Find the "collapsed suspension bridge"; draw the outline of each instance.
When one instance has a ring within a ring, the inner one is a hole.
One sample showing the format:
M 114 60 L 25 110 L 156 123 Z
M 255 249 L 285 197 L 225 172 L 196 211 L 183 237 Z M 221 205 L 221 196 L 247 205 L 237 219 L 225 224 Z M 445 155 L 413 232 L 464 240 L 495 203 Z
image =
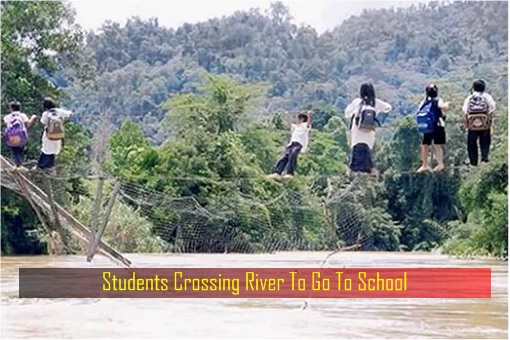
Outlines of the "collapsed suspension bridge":
M 90 197 L 85 205 L 80 199 L 70 206 L 68 201 L 60 201 L 59 189 L 66 187 L 62 183 L 71 184 L 71 179 L 92 177 L 75 174 L 69 177 L 50 176 L 39 171 L 26 173 L 14 171 L 10 161 L 1 156 L 2 172 L 1 185 L 23 196 L 30 204 L 44 228 L 44 235 L 50 236 L 47 242 L 49 247 L 57 248 L 54 244 L 59 242 L 65 246 L 70 243 L 76 245 L 75 239 L 81 245 L 80 249 L 87 249 L 87 260 L 91 261 L 95 253 L 99 252 L 119 264 L 130 267 L 131 262 L 112 246 L 101 240 L 103 235 L 108 236 L 110 244 L 115 244 L 129 252 L 147 252 L 121 246 L 122 242 L 135 243 L 148 237 L 160 244 L 152 251 L 201 253 L 217 253 L 226 252 L 249 253 L 307 250 L 358 249 L 361 234 L 363 241 L 370 237 L 361 232 L 363 223 L 354 207 L 349 208 L 346 198 L 352 203 L 365 200 L 351 191 L 358 182 L 354 180 L 339 186 L 333 185 L 327 180 L 327 191 L 320 200 L 311 200 L 285 186 L 269 198 L 255 197 L 238 192 L 220 205 L 204 207 L 193 197 L 173 197 L 162 192 L 150 190 L 144 186 L 113 179 L 108 176 L 91 176 L 98 180 L 95 198 Z M 144 229 L 132 230 L 130 235 L 123 232 L 129 228 L 129 211 L 140 217 L 131 224 L 150 226 Z M 103 202 L 103 192 L 110 192 L 108 202 Z M 40 176 L 43 180 L 42 184 L 38 180 Z M 100 214 L 101 207 L 106 208 Z M 50 223 L 44 222 L 46 217 Z M 65 249 L 69 253 L 73 250 Z
M 121 254 L 106 243 L 100 240 L 108 219 L 103 222 L 102 228 L 99 232 L 96 230 L 92 230 L 77 219 L 69 212 L 53 200 L 50 189 L 47 193 L 21 173 L 14 171 L 12 163 L 0 155 L 2 169 L 11 172 L 13 176 L 2 176 L 1 185 L 2 186 L 20 194 L 26 198 L 36 213 L 38 218 L 44 226 L 47 232 L 51 235 L 57 232 L 60 238 L 64 238 L 63 227 L 74 235 L 76 239 L 88 247 L 87 260 L 91 261 L 95 253 L 98 252 L 106 256 L 118 264 L 129 267 L 131 266 L 131 261 L 126 258 Z M 45 221 L 43 214 L 49 217 L 57 227 L 57 231 L 52 231 L 49 226 Z M 115 197 L 112 197 L 107 208 L 107 214 L 113 204 Z M 97 226 L 96 222 L 92 229 Z

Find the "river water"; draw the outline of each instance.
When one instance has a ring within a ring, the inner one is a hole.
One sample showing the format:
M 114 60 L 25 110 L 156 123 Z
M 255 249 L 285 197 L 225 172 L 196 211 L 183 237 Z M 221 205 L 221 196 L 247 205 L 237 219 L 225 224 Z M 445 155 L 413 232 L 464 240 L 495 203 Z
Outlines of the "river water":
M 18 298 L 18 268 L 23 267 L 71 267 L 75 268 L 100 267 L 115 267 L 107 259 L 99 256 L 91 263 L 87 263 L 83 256 L 65 256 L 1 257 L 1 282 L 2 293 L 1 314 L 1 339 L 26 338 L 94 338 L 144 339 L 153 338 L 260 338 L 311 338 L 315 339 L 330 338 L 401 338 L 508 339 L 507 263 L 489 260 L 462 260 L 432 254 L 351 252 L 335 254 L 324 267 L 492 267 L 492 299 L 312 299 L 307 309 L 301 310 L 304 300 L 192 299 L 102 299 L 34 300 Z M 282 267 L 299 267 L 318 268 L 327 253 L 285 253 L 269 255 L 207 255 L 199 254 L 129 255 L 134 267 Z

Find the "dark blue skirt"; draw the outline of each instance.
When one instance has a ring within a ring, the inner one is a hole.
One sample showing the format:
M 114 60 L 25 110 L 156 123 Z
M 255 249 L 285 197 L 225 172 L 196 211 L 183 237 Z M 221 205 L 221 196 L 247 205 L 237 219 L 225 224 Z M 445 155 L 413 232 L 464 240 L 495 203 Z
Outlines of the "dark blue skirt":
M 352 150 L 349 167 L 351 171 L 355 172 L 370 173 L 374 166 L 372 158 L 372 153 L 368 145 L 364 143 L 360 143 L 353 146 Z

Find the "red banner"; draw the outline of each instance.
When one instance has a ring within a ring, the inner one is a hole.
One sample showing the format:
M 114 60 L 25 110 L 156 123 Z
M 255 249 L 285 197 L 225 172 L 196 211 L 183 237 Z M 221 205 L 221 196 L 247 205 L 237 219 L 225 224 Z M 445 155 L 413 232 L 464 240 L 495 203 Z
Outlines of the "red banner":
M 491 298 L 491 269 L 487 268 L 390 268 L 347 268 L 337 269 L 283 268 L 178 268 L 169 269 L 161 268 L 120 269 L 100 268 L 75 269 L 21 268 L 19 298 L 310 298 Z

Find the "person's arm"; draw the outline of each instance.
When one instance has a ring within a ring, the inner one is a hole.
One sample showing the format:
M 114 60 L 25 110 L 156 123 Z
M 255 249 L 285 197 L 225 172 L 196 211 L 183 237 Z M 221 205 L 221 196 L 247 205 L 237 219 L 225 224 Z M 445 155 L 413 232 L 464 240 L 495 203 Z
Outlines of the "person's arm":
M 469 103 L 469 101 L 471 97 L 472 96 L 468 96 L 465 100 L 462 107 L 462 112 L 465 114 L 463 115 L 467 115 Z
M 44 125 L 47 125 L 48 121 L 48 113 L 46 110 L 42 115 L 40 119 L 40 123 Z
M 346 108 L 345 111 L 345 117 L 349 119 L 350 118 L 356 114 L 359 109 L 359 104 L 360 106 L 361 101 L 359 98 L 355 98 Z
M 61 117 L 65 119 L 70 117 L 73 113 L 72 111 L 67 110 L 59 108 L 57 108 L 55 109 L 58 114 L 62 116 Z
M 485 97 L 488 103 L 489 107 L 489 113 L 492 114 L 496 109 L 496 104 L 493 98 L 490 94 L 486 93 L 485 92 Z
M 25 124 L 26 128 L 30 128 L 30 127 L 37 119 L 37 117 L 34 113 L 30 118 L 29 120 L 27 116 L 26 118 L 27 118 L 25 122 Z
M 390 104 L 379 99 L 376 99 L 375 108 L 377 113 L 387 113 L 391 111 L 392 110 L 392 106 Z
M 311 110 L 307 112 L 308 117 L 307 124 L 307 128 L 310 129 L 312 125 L 312 118 L 313 110 L 312 112 Z
M 448 110 L 449 108 L 449 102 L 444 102 L 441 98 L 438 100 L 438 104 L 439 110 L 440 108 L 443 112 Z

